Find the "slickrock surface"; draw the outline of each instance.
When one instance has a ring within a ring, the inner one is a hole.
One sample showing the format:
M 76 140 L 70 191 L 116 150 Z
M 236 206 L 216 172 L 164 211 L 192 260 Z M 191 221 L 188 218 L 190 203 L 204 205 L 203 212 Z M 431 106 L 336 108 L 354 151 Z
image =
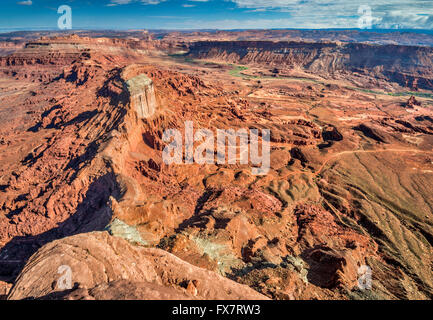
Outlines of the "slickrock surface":
M 84 298 L 88 295 L 97 299 L 115 298 L 128 299 L 268 299 L 247 286 L 239 284 L 207 270 L 196 267 L 160 249 L 135 247 L 123 239 L 111 236 L 104 232 L 94 232 L 57 240 L 45 246 L 30 258 L 9 294 L 8 299 L 45 298 L 57 295 L 58 298 L 62 290 L 70 298 Z M 69 266 L 71 270 L 71 278 L 76 289 L 68 290 L 59 287 L 59 279 L 62 274 L 58 272 L 60 266 Z M 89 288 L 87 294 L 85 288 Z
M 201 299 L 193 295 L 196 293 L 195 288 L 191 285 L 189 286 L 191 294 L 188 294 L 183 287 L 181 290 L 149 282 L 131 282 L 127 280 L 120 280 L 102 284 L 90 289 L 83 288 L 83 287 L 66 292 L 54 293 L 43 299 L 84 300 L 184 300 Z

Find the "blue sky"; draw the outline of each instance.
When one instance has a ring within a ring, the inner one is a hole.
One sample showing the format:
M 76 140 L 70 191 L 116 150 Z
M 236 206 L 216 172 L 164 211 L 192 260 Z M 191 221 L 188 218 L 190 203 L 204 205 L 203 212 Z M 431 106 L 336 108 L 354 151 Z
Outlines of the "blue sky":
M 73 28 L 78 29 L 226 29 L 285 28 L 357 28 L 359 17 L 358 8 L 362 5 L 370 5 L 373 28 L 433 29 L 433 0 L 290 0 L 101 0 L 97 1 L 75 0 L 0 0 L 0 29 L 4 31 L 10 29 L 56 29 L 58 16 L 57 7 L 66 4 L 72 8 Z

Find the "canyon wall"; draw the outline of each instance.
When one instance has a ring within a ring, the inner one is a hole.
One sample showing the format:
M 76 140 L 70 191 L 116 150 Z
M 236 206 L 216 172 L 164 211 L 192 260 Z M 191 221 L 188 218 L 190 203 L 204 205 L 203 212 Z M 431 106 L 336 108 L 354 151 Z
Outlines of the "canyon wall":
M 356 43 L 345 44 L 330 42 L 308 43 L 309 42 L 238 41 L 200 41 L 190 43 L 188 57 L 203 59 L 211 59 L 234 63 L 265 65 L 271 67 L 302 68 L 306 71 L 325 77 L 330 77 L 337 73 L 356 72 L 390 80 L 403 86 L 412 88 L 433 89 L 433 84 L 430 80 L 433 76 L 433 48 L 413 46 L 383 45 L 360 44 Z

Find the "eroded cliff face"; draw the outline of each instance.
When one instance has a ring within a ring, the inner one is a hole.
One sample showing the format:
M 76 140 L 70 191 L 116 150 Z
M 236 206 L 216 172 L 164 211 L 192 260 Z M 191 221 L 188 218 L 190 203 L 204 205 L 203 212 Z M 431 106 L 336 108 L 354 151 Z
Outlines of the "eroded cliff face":
M 82 48 L 67 47 L 71 54 L 65 56 L 63 52 L 54 52 L 52 45 L 38 49 L 37 60 L 30 59 L 27 48 L 9 57 L 7 61 L 26 61 L 30 64 L 25 68 L 12 64 L 0 69 L 7 76 L 16 75 L 9 79 L 18 85 L 23 82 L 22 95 L 12 102 L 7 94 L 2 97 L 1 101 L 2 115 L 2 151 L 10 153 L 12 157 L 2 158 L 0 204 L 2 212 L 0 219 L 0 275 L 8 278 L 16 275 L 30 255 L 42 245 L 55 239 L 82 232 L 104 229 L 111 219 L 112 212 L 108 204 L 110 196 L 119 199 L 126 189 L 127 179 L 122 179 L 122 169 L 125 165 L 125 157 L 131 146 L 141 141 L 142 119 L 158 108 L 151 81 L 138 76 L 139 82 L 128 91 L 126 83 L 129 79 L 121 76 L 128 59 L 110 56 L 108 52 L 92 53 L 91 57 L 83 54 Z M 147 98 L 147 104 L 137 104 L 130 98 L 138 95 Z M 9 139 L 3 142 L 8 130 L 21 140 L 17 143 Z M 58 58 L 56 67 L 47 61 L 57 54 Z M 26 235 L 30 235 L 30 239 L 22 240 Z M 37 87 L 40 82 L 44 83 L 44 87 Z M 68 60 L 73 55 L 77 61 Z M 9 108 L 13 108 L 13 112 L 8 112 Z
M 142 74 L 140 74 L 126 81 L 126 87 L 129 93 L 130 97 L 130 102 L 132 107 L 138 115 L 139 119 L 143 119 L 147 118 L 151 116 L 155 113 L 156 107 L 155 89 L 152 80 L 146 76 Z
M 199 41 L 192 42 L 188 56 L 201 59 L 212 59 L 231 63 L 254 64 L 263 66 L 293 68 L 301 68 L 307 72 L 314 73 L 326 78 L 331 77 L 338 73 L 348 73 L 357 72 L 363 74 L 385 79 L 413 89 L 433 89 L 433 84 L 430 80 L 433 76 L 433 49 L 428 47 L 385 45 L 326 43 L 287 42 L 281 41 L 276 42 L 268 41 Z
M 337 47 L 337 44 L 330 43 L 328 44 L 312 43 L 294 42 L 251 41 L 198 41 L 191 44 L 189 48 L 189 55 L 193 57 L 207 59 L 216 59 L 223 60 L 227 62 L 238 63 L 256 63 L 260 64 L 265 63 L 270 65 L 305 66 L 311 63 L 319 57 L 322 53 L 331 51 Z

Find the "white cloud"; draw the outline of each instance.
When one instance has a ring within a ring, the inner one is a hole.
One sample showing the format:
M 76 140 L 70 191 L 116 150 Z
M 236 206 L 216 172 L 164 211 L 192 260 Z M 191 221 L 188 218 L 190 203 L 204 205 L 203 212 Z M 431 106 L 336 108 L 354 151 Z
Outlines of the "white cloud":
M 292 6 L 299 3 L 301 1 L 299 0 L 228 0 L 235 3 L 236 3 L 238 7 L 243 8 L 284 8 Z
M 226 0 L 234 3 L 240 8 L 264 11 L 274 11 L 287 12 L 288 18 L 291 22 L 289 24 L 299 28 L 311 28 L 312 25 L 316 25 L 322 28 L 356 28 L 358 25 L 359 14 L 357 9 L 362 5 L 368 5 L 372 8 L 373 26 L 377 28 L 410 28 L 429 29 L 433 28 L 433 0 L 377 0 L 373 1 L 365 0 Z
M 375 26 L 380 28 L 387 29 L 416 28 L 429 29 L 433 29 L 433 15 L 418 14 L 411 12 L 404 11 L 398 10 L 386 12 L 383 16 L 377 18 L 375 22 Z
M 124 5 L 137 2 L 140 2 L 145 5 L 154 5 L 167 1 L 165 0 L 111 0 L 109 4 L 107 4 L 107 6 L 111 6 Z
M 16 3 L 20 5 L 24 5 L 31 6 L 33 4 L 32 0 L 27 0 L 25 1 L 20 1 Z

